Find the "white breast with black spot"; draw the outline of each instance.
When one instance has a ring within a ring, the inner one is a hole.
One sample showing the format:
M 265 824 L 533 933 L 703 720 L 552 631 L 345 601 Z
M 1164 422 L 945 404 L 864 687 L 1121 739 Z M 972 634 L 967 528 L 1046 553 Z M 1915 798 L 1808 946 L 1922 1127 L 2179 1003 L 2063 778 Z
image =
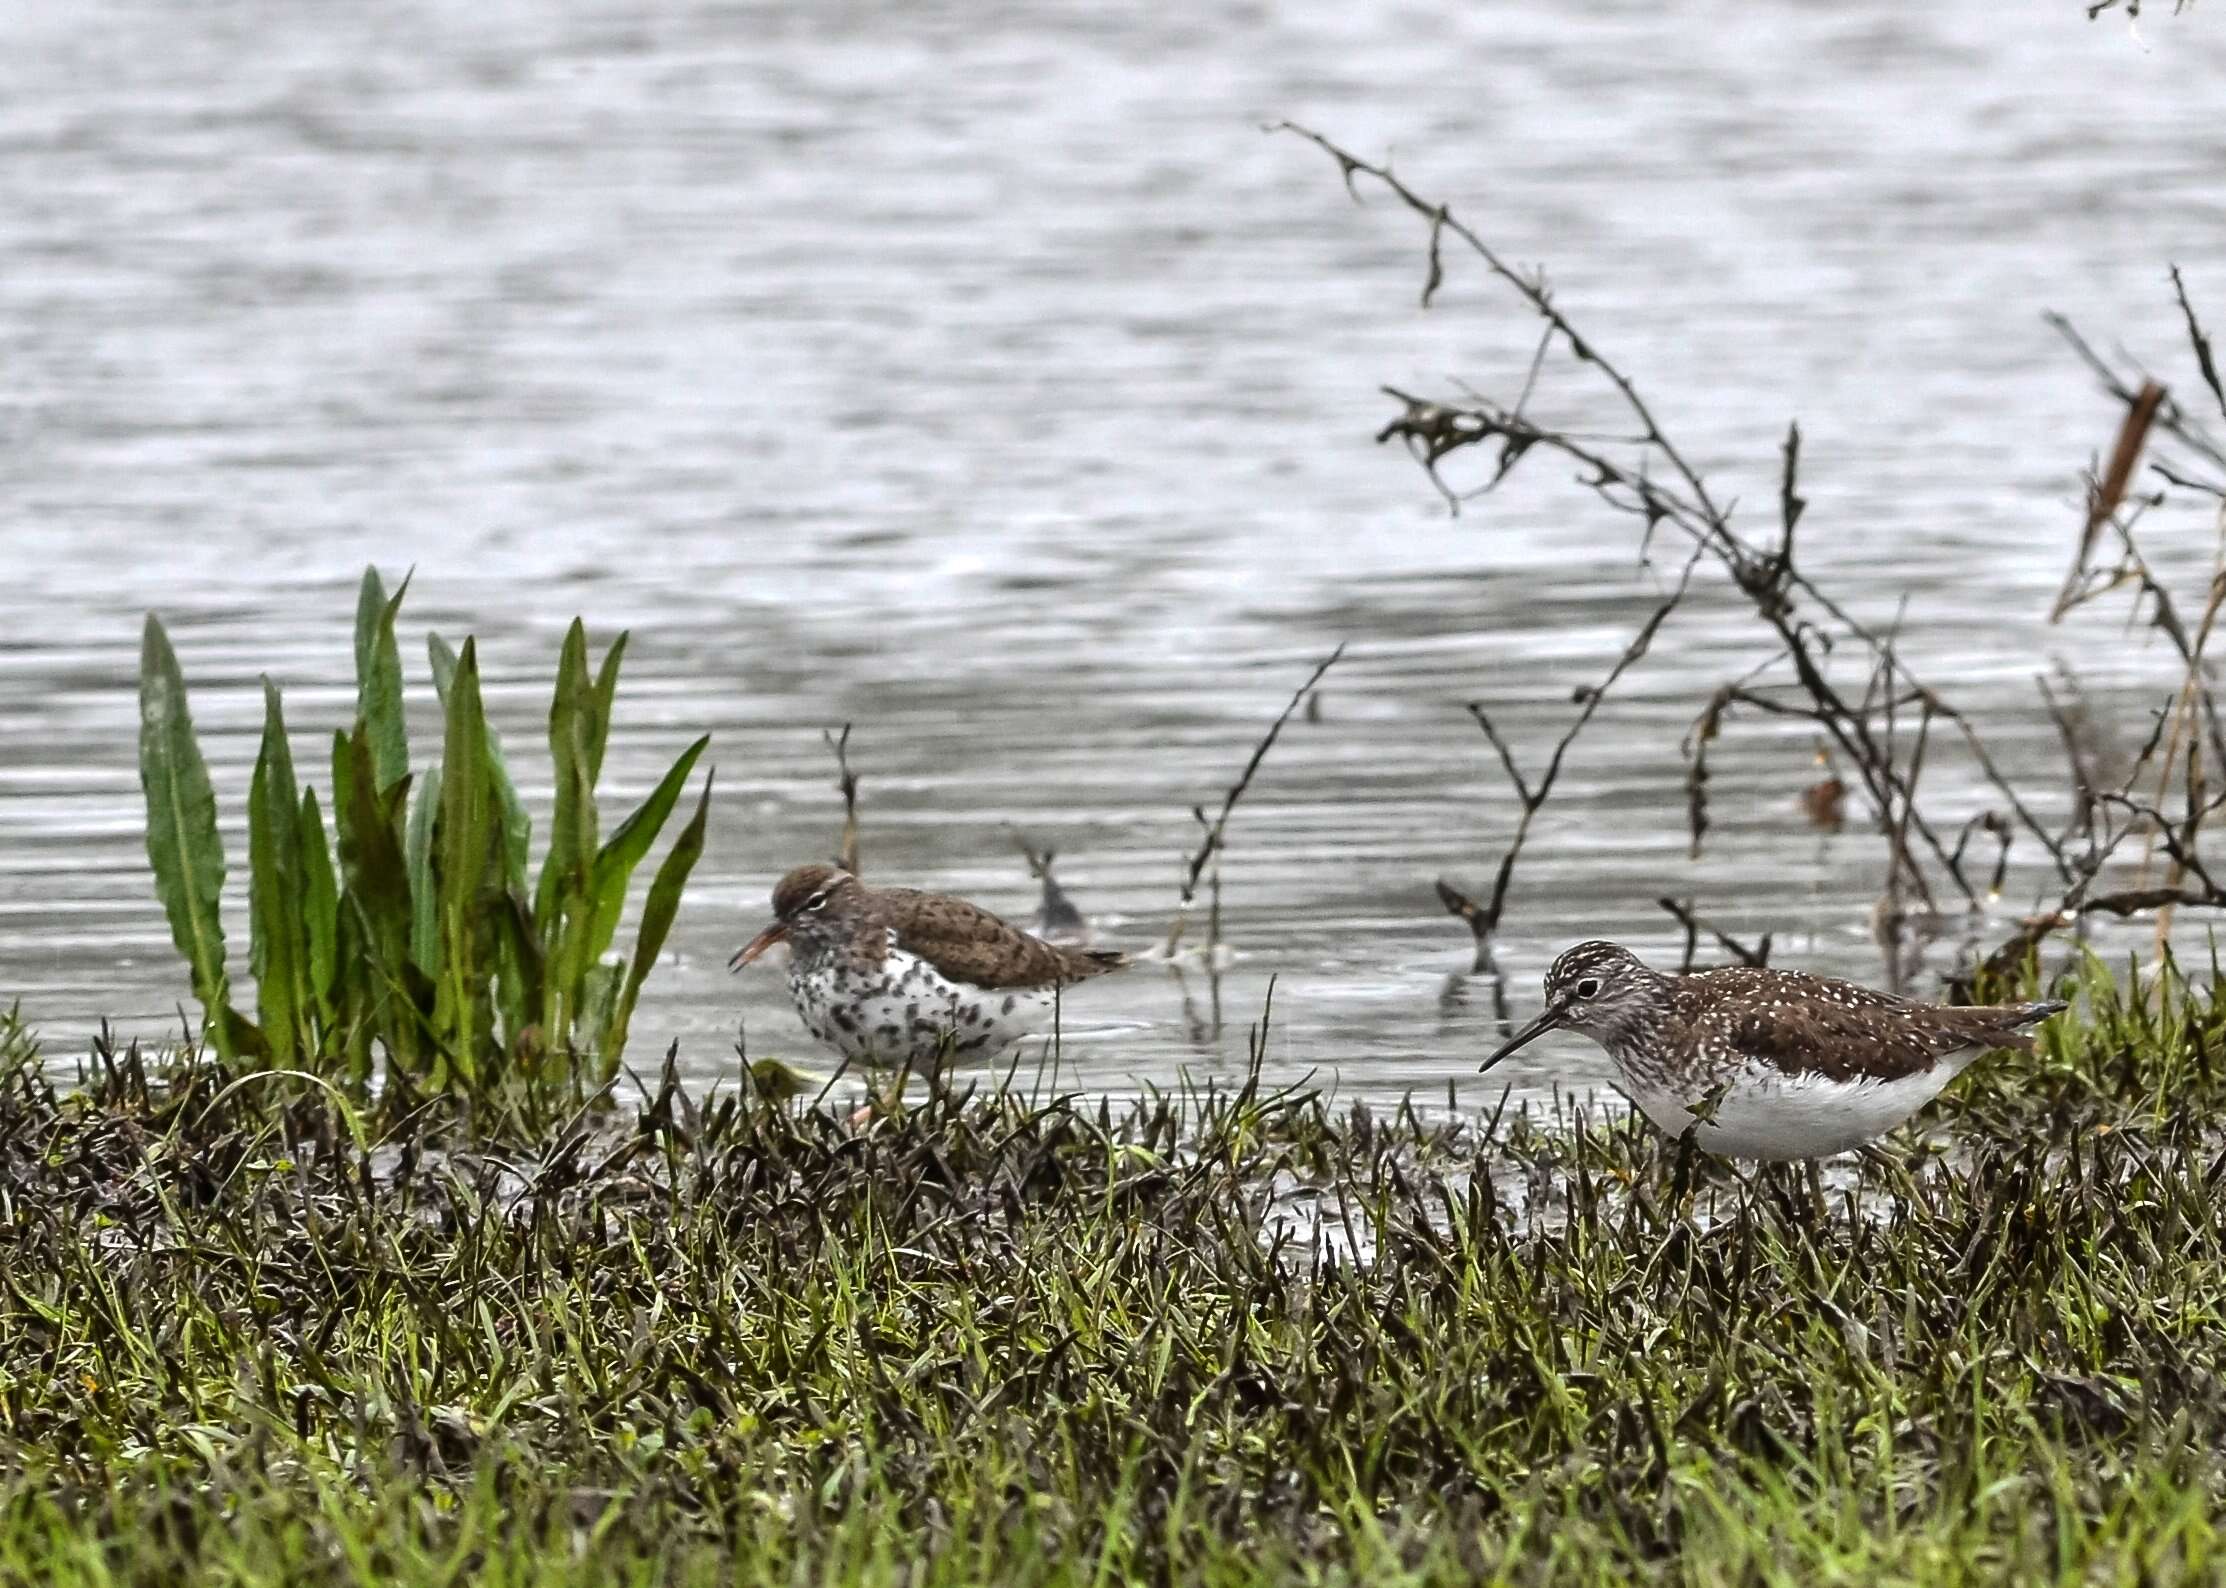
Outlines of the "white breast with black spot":
M 946 978 L 932 963 L 894 945 L 893 936 L 880 966 L 863 970 L 845 955 L 807 965 L 792 964 L 789 981 L 792 998 L 803 1022 L 818 1040 L 853 1062 L 879 1067 L 931 1067 L 946 1059 L 986 1058 L 1050 1026 L 1055 1009 L 1051 988 L 984 989 Z

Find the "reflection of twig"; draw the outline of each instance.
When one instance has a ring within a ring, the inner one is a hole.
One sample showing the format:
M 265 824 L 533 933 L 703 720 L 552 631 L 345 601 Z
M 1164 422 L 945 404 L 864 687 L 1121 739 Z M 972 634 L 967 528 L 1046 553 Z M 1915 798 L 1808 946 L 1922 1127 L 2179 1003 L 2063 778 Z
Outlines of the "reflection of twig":
M 1434 884 L 1436 894 L 1448 913 L 1462 920 L 1470 929 L 1474 942 L 1473 972 L 1481 974 L 1495 970 L 1490 926 L 1486 922 L 1483 907 L 1472 897 L 1447 878 L 1441 876 Z
M 859 828 L 857 813 L 858 779 L 847 759 L 847 748 L 852 725 L 845 722 L 838 735 L 828 730 L 822 730 L 823 740 L 836 760 L 838 771 L 837 787 L 844 803 L 844 821 L 836 862 L 842 869 L 854 875 L 860 875 Z
M 1341 642 L 1311 673 L 1267 729 L 1235 783 L 1226 792 L 1218 815 L 1209 821 L 1200 806 L 1192 813 L 1205 830 L 1198 851 L 1185 857 L 1185 869 L 1177 912 L 1162 951 L 1171 955 L 1182 937 L 1202 873 L 1223 847 L 1226 827 L 1237 802 L 1241 799 L 1286 724 L 1322 678 L 1341 657 L 1344 647 Z
M 1040 905 L 1032 925 L 1036 934 L 1054 942 L 1085 944 L 1092 935 L 1089 922 L 1058 882 L 1053 871 L 1056 852 L 1049 848 L 1037 849 L 1027 835 L 1015 828 L 1007 828 L 1033 876 L 1040 882 Z

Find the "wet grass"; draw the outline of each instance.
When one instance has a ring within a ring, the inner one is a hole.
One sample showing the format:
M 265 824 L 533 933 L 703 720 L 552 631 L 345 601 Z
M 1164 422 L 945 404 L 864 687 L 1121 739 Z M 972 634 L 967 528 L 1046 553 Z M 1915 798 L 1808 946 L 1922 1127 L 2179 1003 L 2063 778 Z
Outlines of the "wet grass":
M 1996 1059 L 1928 1118 L 1929 1138 L 1826 1182 L 1698 1164 L 1627 1124 L 1347 1111 L 1245 1085 L 1128 1108 L 981 1091 L 849 1129 L 842 1112 L 730 1094 L 699 1106 L 668 1081 L 646 1102 L 516 1139 L 476 1139 L 439 1103 L 354 1117 L 313 1084 L 236 1075 L 209 1059 L 96 1054 L 76 1091 L 58 1096 L 11 1027 L 0 1058 L 0 1579 L 51 1582 L 594 1582 L 1625 1581 L 2217 1580 L 2226 1577 L 2226 1181 L 2217 982 L 2086 971 L 2079 1008 L 2033 1059 Z

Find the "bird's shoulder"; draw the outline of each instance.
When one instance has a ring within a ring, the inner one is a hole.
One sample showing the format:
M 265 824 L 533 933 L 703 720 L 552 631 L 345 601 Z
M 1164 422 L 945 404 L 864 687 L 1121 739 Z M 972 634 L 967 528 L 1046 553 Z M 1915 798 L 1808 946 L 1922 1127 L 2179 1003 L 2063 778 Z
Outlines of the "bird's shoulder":
M 1730 1051 L 1791 1073 L 1841 1080 L 1888 1080 L 1926 1070 L 1943 1057 L 1984 1043 L 1994 1032 L 1982 1012 L 1929 1006 L 1838 978 L 1759 967 L 1729 967 L 1680 977 L 1671 984 L 1672 1001 L 1685 1032 L 1704 1047 Z
M 1063 957 L 1057 949 L 981 907 L 955 896 L 901 888 L 878 891 L 881 912 L 898 948 L 929 963 L 947 979 L 991 989 L 1051 985 L 1068 976 Z

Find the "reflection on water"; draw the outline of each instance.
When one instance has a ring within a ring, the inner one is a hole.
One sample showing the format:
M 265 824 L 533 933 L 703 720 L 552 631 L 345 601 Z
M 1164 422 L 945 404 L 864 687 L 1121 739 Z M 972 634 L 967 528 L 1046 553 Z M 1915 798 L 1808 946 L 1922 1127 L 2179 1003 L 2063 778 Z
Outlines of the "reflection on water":
M 0 63 L 0 514 L 0 968 L 60 1048 L 102 1016 L 152 1032 L 185 996 L 140 855 L 132 669 L 144 610 L 170 621 L 229 815 L 240 812 L 265 670 L 285 686 L 302 754 L 348 710 L 348 620 L 362 563 L 416 568 L 407 632 L 478 633 L 493 707 L 512 745 L 538 744 L 545 681 L 570 616 L 636 635 L 607 781 L 636 797 L 694 731 L 713 729 L 720 791 L 710 854 L 635 1028 L 644 1052 L 677 1038 L 694 1075 L 727 1073 L 738 1018 L 756 1055 L 799 1048 L 777 977 L 724 971 L 782 869 L 831 845 L 839 812 L 820 729 L 855 721 L 868 871 L 1026 915 L 1039 900 L 1019 839 L 1057 849 L 1059 878 L 1109 943 L 1160 938 L 1196 825 L 1307 667 L 1341 640 L 1349 651 L 1235 815 L 1222 882 L 1228 973 L 1141 968 L 1075 999 L 1061 1063 L 1074 1084 L 1112 1089 L 1234 1067 L 1276 976 L 1268 1069 L 1370 1095 L 1445 1091 L 1486 1051 L 1501 991 L 1464 980 L 1470 945 L 1431 893 L 1441 870 L 1484 886 L 1515 812 L 1463 703 L 1486 699 L 1521 751 L 1540 754 L 1659 589 L 1624 532 L 1550 470 L 1528 469 L 1458 522 L 1373 432 L 1379 384 L 1518 383 L 1534 328 L 1459 269 L 1424 315 L 1416 235 L 1382 205 L 1355 210 L 1316 151 L 1254 130 L 1280 114 L 1309 120 L 1454 200 L 1515 259 L 1547 261 L 1565 305 L 1635 373 L 1726 493 L 1766 502 L 1784 419 L 1805 427 L 1811 567 L 1881 622 L 1906 594 L 1908 649 L 1992 724 L 2002 760 L 2056 795 L 2056 752 L 2031 676 L 2068 657 L 2097 698 L 2139 710 L 2169 665 L 2113 619 L 2045 627 L 2071 534 L 2077 474 L 2113 419 L 2038 321 L 2051 306 L 2161 362 L 2175 352 L 2162 268 L 2177 258 L 2215 304 L 2226 125 L 2214 113 L 2226 42 L 2189 25 L 2147 44 L 2073 7 L 1765 6 L 1729 29 L 1700 4 L 1496 7 L 1433 17 L 1319 1 L 1128 14 L 1095 8 L 557 4 L 393 15 L 241 3 L 185 10 L 100 0 L 18 19 Z M 1676 743 L 1711 688 L 1761 659 L 1736 595 L 1717 587 L 1682 613 L 1582 741 L 1523 867 L 1502 956 L 1518 1014 L 1556 947 L 1601 932 L 1673 959 L 1683 933 L 1652 901 L 1673 894 L 1794 964 L 1877 975 L 1867 924 L 1884 853 L 1859 820 L 1824 838 L 1798 809 L 1815 771 L 1799 735 L 1737 722 L 1715 757 L 1711 847 L 1688 861 Z M 2160 516 L 2154 549 L 2197 567 L 2211 526 Z M 1946 806 L 1985 798 L 1945 754 L 1927 771 Z M 1541 1061 L 1596 1079 L 1599 1057 L 1575 1044 Z M 2028 855 L 2012 857 L 2006 912 L 2037 886 Z

